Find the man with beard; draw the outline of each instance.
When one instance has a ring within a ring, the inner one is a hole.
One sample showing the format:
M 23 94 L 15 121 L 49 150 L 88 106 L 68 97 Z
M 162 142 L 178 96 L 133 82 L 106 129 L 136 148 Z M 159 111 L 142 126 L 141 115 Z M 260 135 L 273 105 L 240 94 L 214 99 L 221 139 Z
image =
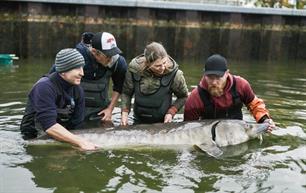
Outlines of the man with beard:
M 204 69 L 204 74 L 197 88 L 192 91 L 185 104 L 184 115 L 184 121 L 187 121 L 203 119 L 243 119 L 242 110 L 241 110 L 244 103 L 258 123 L 266 122 L 270 123 L 269 132 L 275 127 L 275 125 L 262 99 L 259 99 L 254 93 L 248 81 L 241 77 L 230 74 L 229 70 L 227 67 L 227 61 L 222 55 L 215 54 L 207 58 Z

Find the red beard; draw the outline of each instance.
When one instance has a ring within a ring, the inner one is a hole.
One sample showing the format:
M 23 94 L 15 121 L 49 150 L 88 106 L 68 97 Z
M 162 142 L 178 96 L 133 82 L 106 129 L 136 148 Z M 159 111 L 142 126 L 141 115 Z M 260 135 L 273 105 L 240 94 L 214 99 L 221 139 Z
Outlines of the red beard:
M 222 95 L 223 95 L 223 89 L 221 87 L 215 86 L 209 86 L 208 89 L 209 93 L 213 96 L 218 97 Z

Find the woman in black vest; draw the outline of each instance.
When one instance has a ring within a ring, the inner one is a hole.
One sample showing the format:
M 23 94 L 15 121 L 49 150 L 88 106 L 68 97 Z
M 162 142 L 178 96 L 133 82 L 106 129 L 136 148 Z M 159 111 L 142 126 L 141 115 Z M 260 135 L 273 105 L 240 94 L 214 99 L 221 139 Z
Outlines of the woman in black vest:
M 124 83 L 121 97 L 122 101 L 122 114 L 121 125 L 128 125 L 128 113 L 130 112 L 132 95 L 135 95 L 134 108 L 134 113 L 135 123 L 141 123 L 172 122 L 173 117 L 184 104 L 188 95 L 187 85 L 182 71 L 178 69 L 178 65 L 167 53 L 164 47 L 159 43 L 153 42 L 145 47 L 144 53 L 136 57 L 130 62 Z M 177 98 L 172 104 L 172 94 L 174 94 Z

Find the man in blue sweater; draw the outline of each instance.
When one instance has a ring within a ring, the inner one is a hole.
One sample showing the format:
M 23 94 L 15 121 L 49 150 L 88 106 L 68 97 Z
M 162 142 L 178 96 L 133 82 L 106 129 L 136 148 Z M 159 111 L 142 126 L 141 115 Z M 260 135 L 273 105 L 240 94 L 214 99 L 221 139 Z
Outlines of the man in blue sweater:
M 57 140 L 66 142 L 79 147 L 84 150 L 92 150 L 96 149 L 96 145 L 80 137 L 73 134 L 68 130 L 82 127 L 84 116 L 85 103 L 83 90 L 80 86 L 81 80 L 84 74 L 83 69 L 85 62 L 83 57 L 76 49 L 66 48 L 57 53 L 55 60 L 55 70 L 57 71 L 52 73 L 47 76 L 41 78 L 32 88 L 28 96 L 27 106 L 22 120 L 20 129 L 24 139 L 36 138 L 38 136 L 44 131 L 49 135 Z

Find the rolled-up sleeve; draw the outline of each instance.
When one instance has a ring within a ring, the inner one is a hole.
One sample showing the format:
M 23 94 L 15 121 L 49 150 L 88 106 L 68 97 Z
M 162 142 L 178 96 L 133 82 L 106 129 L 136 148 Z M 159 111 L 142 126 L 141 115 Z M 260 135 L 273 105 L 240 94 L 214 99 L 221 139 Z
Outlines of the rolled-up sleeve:
M 131 107 L 131 100 L 134 93 L 134 86 L 132 78 L 132 73 L 128 71 L 126 73 L 125 79 L 121 96 L 121 107 L 122 111 L 127 112 L 129 112 Z

